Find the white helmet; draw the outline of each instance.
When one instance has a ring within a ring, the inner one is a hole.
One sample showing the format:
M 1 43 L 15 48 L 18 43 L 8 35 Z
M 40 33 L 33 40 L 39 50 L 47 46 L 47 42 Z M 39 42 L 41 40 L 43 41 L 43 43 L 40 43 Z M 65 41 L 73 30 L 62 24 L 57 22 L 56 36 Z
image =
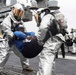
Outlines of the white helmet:
M 58 5 L 58 1 L 56 0 L 48 0 L 47 3 L 47 7 L 51 9 L 52 10 L 56 10 L 60 8 Z
M 34 6 L 34 8 L 37 7 L 38 7 L 37 2 L 36 0 L 32 0 L 31 3 L 33 8 Z
M 24 28 L 24 26 L 20 24 L 18 27 L 19 28 Z
M 18 21 L 22 20 L 20 19 L 23 18 L 24 14 L 24 10 L 23 6 L 19 3 L 16 3 L 16 4 L 12 6 L 13 10 L 14 18 Z
M 51 11 L 47 8 L 39 8 L 37 11 L 38 16 L 37 17 L 39 18 L 34 17 L 38 20 L 37 25 L 38 26 L 40 26 L 41 20 L 44 16 L 50 12 Z
M 24 10 L 23 6 L 19 3 L 17 3 L 11 7 L 16 8 L 20 10 L 24 11 Z

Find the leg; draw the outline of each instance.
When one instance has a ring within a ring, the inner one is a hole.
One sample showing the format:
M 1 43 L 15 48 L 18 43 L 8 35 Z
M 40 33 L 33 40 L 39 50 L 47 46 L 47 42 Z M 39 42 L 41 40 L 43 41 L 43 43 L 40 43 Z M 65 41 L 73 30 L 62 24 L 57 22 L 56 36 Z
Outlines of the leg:
M 55 57 L 58 58 L 58 52 L 57 50 Z
M 25 58 L 21 59 L 20 59 L 22 67 L 25 68 L 29 66 L 29 59 Z
M 17 46 L 13 45 L 13 49 L 12 47 L 14 53 L 20 58 L 21 63 L 23 70 L 29 71 L 33 71 L 33 69 L 29 67 L 29 59 L 24 57 L 20 51 L 19 53 L 19 50 L 15 47 Z
M 8 60 L 8 59 L 10 55 L 10 53 L 8 53 L 5 55 L 0 54 L 0 68 L 3 68 Z
M 65 52 L 64 43 L 62 43 L 61 48 L 61 50 L 63 58 L 65 58 Z
M 39 72 L 38 70 L 37 75 L 51 75 L 52 71 L 53 63 L 55 57 L 54 54 L 50 53 L 50 56 L 48 56 L 44 54 L 43 53 L 42 51 L 39 57 L 40 60 L 39 65 Z M 49 59 L 50 59 L 50 60 L 49 61 Z
M 10 55 L 10 52 L 9 47 L 7 43 L 7 41 L 3 40 L 5 41 L 0 41 L 0 68 L 3 68 L 8 59 Z
M 39 56 L 40 61 L 39 64 L 39 69 L 37 73 L 37 75 L 52 75 L 52 72 L 54 72 L 53 66 L 55 65 L 54 62 L 55 64 L 54 58 L 55 60 L 55 54 L 56 50 L 58 50 L 60 48 L 61 44 L 61 42 L 60 42 L 55 39 L 55 41 L 51 41 L 51 37 L 50 39 L 48 39 L 46 43 L 45 42 L 44 47 L 42 51 Z
M 34 70 L 29 66 L 29 59 L 24 57 L 22 58 L 20 58 L 21 64 L 24 72 L 25 70 L 31 72 Z
M 73 43 L 73 48 L 72 53 L 75 54 L 76 53 L 76 49 L 75 46 L 76 48 L 76 43 Z

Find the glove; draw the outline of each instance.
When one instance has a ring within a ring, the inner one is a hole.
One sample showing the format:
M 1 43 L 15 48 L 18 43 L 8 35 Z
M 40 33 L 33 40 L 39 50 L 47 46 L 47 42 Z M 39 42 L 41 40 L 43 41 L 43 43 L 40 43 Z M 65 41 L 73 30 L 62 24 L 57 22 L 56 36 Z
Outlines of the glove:
M 14 34 L 17 38 L 24 40 L 26 39 L 26 37 L 24 33 L 20 31 L 15 31 Z

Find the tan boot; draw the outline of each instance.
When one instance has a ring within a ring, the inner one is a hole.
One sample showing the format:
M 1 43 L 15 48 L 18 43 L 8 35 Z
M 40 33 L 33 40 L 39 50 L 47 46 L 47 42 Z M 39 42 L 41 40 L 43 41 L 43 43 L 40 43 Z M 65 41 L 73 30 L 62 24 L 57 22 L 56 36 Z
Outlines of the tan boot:
M 23 67 L 23 71 L 33 72 L 33 69 L 29 66 L 24 68 Z

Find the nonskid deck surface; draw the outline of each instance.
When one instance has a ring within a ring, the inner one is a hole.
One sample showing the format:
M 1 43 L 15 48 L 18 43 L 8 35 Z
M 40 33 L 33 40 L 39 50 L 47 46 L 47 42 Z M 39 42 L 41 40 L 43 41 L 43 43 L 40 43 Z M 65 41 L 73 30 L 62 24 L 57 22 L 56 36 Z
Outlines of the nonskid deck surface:
M 0 69 L 0 75 L 36 75 L 36 71 L 35 70 L 32 72 L 22 71 L 22 68 L 17 66 L 10 65 L 6 65 L 3 69 Z

